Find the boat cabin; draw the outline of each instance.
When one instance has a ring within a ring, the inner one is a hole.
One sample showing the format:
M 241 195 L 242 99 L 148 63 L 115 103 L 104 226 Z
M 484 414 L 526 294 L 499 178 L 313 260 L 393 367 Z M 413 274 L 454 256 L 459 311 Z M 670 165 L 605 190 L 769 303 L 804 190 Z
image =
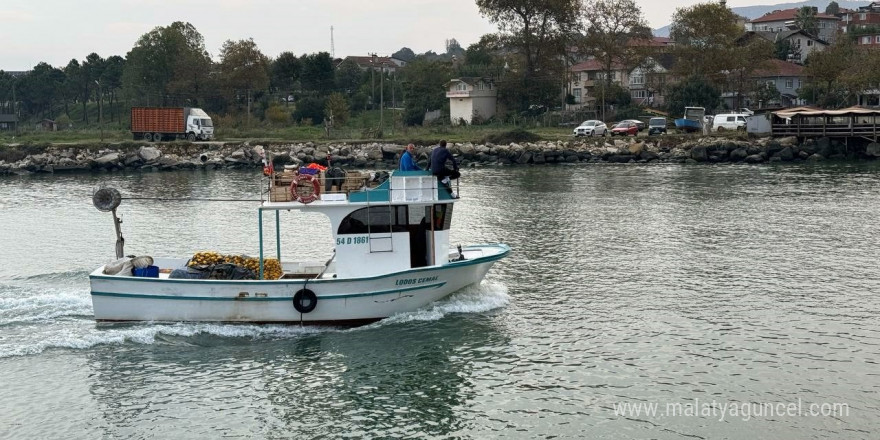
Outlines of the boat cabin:
M 336 252 L 329 263 L 315 267 L 340 279 L 375 276 L 415 268 L 445 264 L 450 259 L 449 234 L 455 200 L 446 187 L 438 184 L 437 178 L 426 171 L 394 171 L 388 180 L 373 188 L 365 186 L 358 189 L 334 189 L 304 203 L 295 199 L 280 201 L 265 200 L 259 209 L 260 225 L 265 212 L 276 212 L 276 232 L 281 226 L 278 213 L 283 210 L 297 210 L 322 213 L 329 218 Z M 263 235 L 260 231 L 260 254 L 263 254 Z M 277 246 L 280 261 L 280 231 Z M 313 272 L 302 275 L 314 277 Z M 269 195 L 274 190 L 270 186 Z

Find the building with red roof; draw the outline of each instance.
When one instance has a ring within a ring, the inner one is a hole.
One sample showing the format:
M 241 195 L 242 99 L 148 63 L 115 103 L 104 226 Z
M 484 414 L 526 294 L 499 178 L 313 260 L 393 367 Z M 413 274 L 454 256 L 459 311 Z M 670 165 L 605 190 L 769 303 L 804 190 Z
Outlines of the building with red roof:
M 768 13 L 761 17 L 752 20 L 746 23 L 746 31 L 752 31 L 779 32 L 786 30 L 796 29 L 795 21 L 799 8 L 792 8 L 790 9 L 778 10 Z M 838 17 L 816 11 L 815 15 L 817 20 L 818 30 L 817 38 L 829 42 L 833 42 L 838 32 L 841 19 Z

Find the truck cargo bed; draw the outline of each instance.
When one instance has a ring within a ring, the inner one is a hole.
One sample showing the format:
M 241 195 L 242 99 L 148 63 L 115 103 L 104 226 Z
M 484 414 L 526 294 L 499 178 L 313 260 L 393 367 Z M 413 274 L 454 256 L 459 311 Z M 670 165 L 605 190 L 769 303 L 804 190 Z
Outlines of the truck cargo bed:
M 131 131 L 134 133 L 156 133 L 179 134 L 185 132 L 184 107 L 170 108 L 148 107 L 133 107 L 131 110 Z

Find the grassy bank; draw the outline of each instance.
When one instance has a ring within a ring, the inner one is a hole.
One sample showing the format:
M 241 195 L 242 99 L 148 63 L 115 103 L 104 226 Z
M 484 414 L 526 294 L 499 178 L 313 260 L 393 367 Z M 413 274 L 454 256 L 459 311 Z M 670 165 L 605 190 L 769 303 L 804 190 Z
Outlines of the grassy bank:
M 547 119 L 537 118 L 517 120 L 517 124 L 504 124 L 498 123 L 474 126 L 450 126 L 446 120 L 433 125 L 408 127 L 403 124 L 401 111 L 387 108 L 382 115 L 378 110 L 360 112 L 345 123 L 328 129 L 322 125 L 306 125 L 289 122 L 273 123 L 252 118 L 249 123 L 246 115 L 213 116 L 217 141 L 224 142 L 259 141 L 270 142 L 302 141 L 323 142 L 381 142 L 431 144 L 443 139 L 454 142 L 480 142 L 490 137 L 518 129 L 527 130 L 546 140 L 570 139 L 572 127 L 554 125 Z M 59 131 L 53 132 L 38 131 L 35 127 L 36 121 L 21 121 L 17 133 L 0 131 L 0 145 L 19 144 L 96 144 L 100 142 L 115 143 L 133 140 L 128 128 L 129 124 L 127 114 L 116 116 L 111 121 L 106 112 L 103 134 L 98 119 L 96 107 L 91 102 L 87 109 L 90 116 L 88 124 L 83 121 L 81 106 L 70 107 L 70 119 L 59 117 Z

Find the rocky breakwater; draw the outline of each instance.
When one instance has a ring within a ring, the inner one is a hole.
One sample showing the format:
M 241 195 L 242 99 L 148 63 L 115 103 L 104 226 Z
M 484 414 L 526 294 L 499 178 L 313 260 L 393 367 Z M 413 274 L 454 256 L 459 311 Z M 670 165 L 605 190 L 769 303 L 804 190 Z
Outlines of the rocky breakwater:
M 34 147 L 14 150 L 10 147 L 0 147 L 0 174 L 50 173 L 68 171 L 107 171 L 127 169 L 150 171 L 188 169 L 251 168 L 262 165 L 262 150 L 278 166 L 289 165 L 296 166 L 311 162 L 357 169 L 394 169 L 403 150 L 403 145 L 379 143 L 355 144 L 337 143 L 318 144 L 307 142 L 302 143 L 253 144 L 248 143 L 224 144 L 105 145 L 95 148 L 83 146 L 48 146 L 34 151 Z M 457 155 L 463 166 L 490 165 L 514 165 L 566 163 L 645 163 L 649 162 L 702 163 L 736 162 L 751 163 L 807 161 L 830 159 L 872 159 L 880 156 L 880 144 L 848 145 L 825 138 L 800 142 L 795 138 L 765 138 L 748 140 L 722 137 L 669 137 L 644 138 L 588 138 L 583 140 L 547 141 L 501 145 L 474 143 L 455 143 L 449 145 L 450 151 Z M 432 145 L 416 147 L 417 160 L 423 167 L 427 166 Z
M 749 163 L 815 161 L 830 159 L 872 159 L 880 156 L 880 144 L 872 143 L 865 146 L 849 145 L 826 138 L 801 142 L 796 137 L 745 139 L 720 137 L 674 137 L 595 139 L 501 145 L 456 144 L 450 147 L 451 152 L 459 155 L 463 163 L 529 164 L 590 162 L 591 163 L 641 163 L 656 162 L 679 163 L 711 163 L 734 162 Z

